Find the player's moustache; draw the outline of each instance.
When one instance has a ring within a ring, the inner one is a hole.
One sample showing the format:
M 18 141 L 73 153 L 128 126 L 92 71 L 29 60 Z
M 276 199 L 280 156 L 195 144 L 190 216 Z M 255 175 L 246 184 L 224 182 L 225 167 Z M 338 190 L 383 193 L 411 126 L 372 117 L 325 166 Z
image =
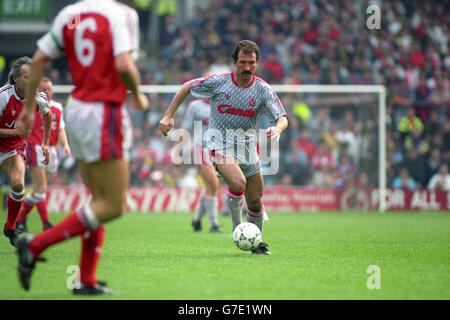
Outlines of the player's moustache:
M 250 75 L 253 74 L 249 71 L 243 71 L 242 74 L 246 74 Z

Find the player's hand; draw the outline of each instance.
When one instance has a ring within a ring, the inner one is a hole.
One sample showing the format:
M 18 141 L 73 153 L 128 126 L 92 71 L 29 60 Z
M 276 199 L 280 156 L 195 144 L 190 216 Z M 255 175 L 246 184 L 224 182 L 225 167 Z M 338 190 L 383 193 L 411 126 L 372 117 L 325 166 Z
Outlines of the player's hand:
M 267 128 L 266 132 L 267 134 L 267 138 L 271 140 L 273 139 L 277 141 L 278 142 L 280 138 L 281 131 L 277 126 L 274 126 Z
M 14 130 L 13 136 L 24 136 L 26 132 L 24 126 L 22 122 L 18 122 L 16 127 L 12 130 Z
M 35 118 L 35 112 L 34 110 L 30 111 L 27 111 L 30 109 L 24 108 L 18 118 L 17 123 L 17 128 L 21 128 L 20 129 L 22 133 L 21 135 L 25 138 L 29 138 L 28 137 L 30 134 L 34 124 Z
M 160 122 L 159 125 L 162 132 L 164 136 L 167 136 L 168 132 L 174 127 L 174 119 L 167 116 L 164 116 Z
M 146 95 L 140 92 L 138 92 L 137 96 L 132 96 L 131 99 L 131 105 L 133 109 L 143 111 L 141 110 L 145 110 L 148 108 L 149 102 Z
M 50 149 L 49 145 L 43 144 L 41 145 L 43 152 L 44 158 L 43 163 L 44 165 L 48 165 L 50 161 Z
M 50 106 L 47 96 L 44 92 L 40 92 L 36 94 L 36 102 L 40 110 L 44 109 L 48 109 Z
M 69 145 L 68 145 L 64 146 L 64 147 L 63 151 L 66 156 L 67 157 L 71 157 L 71 150 Z

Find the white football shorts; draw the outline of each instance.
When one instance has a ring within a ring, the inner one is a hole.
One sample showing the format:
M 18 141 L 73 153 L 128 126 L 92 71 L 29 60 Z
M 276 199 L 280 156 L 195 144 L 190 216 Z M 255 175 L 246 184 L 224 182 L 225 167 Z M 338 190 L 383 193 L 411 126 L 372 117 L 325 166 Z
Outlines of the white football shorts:
M 2 165 L 5 160 L 18 154 L 23 156 L 24 157 L 25 157 L 24 153 L 24 146 L 20 146 L 9 152 L 0 152 L 0 165 Z
M 26 161 L 26 165 L 38 167 L 46 168 L 46 171 L 52 173 L 57 171 L 58 165 L 57 151 L 55 146 L 50 146 L 50 161 L 48 165 L 43 164 L 45 158 L 43 151 L 42 146 L 38 144 L 27 143 L 25 151 Z
M 104 102 L 87 102 L 72 98 L 68 105 L 68 110 L 65 117 L 66 129 L 73 156 L 78 159 L 88 163 L 111 159 L 120 159 L 129 160 L 130 149 L 132 142 L 132 129 L 130 117 L 128 111 L 124 105 L 121 106 L 117 104 Z
M 46 167 L 46 172 L 51 173 L 55 173 L 58 169 L 59 163 L 59 159 L 57 150 L 56 146 L 50 146 L 50 161 L 48 165 Z
M 257 143 L 252 141 L 249 141 L 244 144 L 240 145 L 234 144 L 230 144 L 220 149 L 209 150 L 210 160 L 216 168 L 217 163 L 226 163 L 226 158 L 232 158 L 236 161 L 243 173 L 246 178 L 247 178 L 261 172 L 261 159 L 259 153 L 259 147 Z M 221 177 L 220 173 L 217 170 L 217 176 Z

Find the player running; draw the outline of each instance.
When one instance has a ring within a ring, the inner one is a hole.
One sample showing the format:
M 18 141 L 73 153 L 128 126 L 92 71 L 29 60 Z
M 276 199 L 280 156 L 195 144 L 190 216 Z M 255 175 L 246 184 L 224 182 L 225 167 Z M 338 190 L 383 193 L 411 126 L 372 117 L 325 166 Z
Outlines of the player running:
M 56 58 L 64 52 L 75 84 L 66 116 L 66 128 L 73 156 L 79 159 L 80 167 L 84 183 L 92 195 L 92 201 L 74 212 L 53 227 L 35 236 L 23 234 L 18 239 L 18 270 L 20 282 L 25 290 L 29 290 L 32 271 L 42 252 L 50 246 L 76 236 L 81 236 L 80 285 L 73 289 L 74 294 L 92 295 L 112 293 L 103 282 L 96 281 L 96 272 L 104 237 L 105 230 L 103 224 L 122 215 L 125 207 L 126 194 L 129 183 L 129 157 L 132 135 L 131 121 L 125 104 L 127 88 L 132 92 L 131 103 L 133 108 L 140 110 L 148 108 L 148 99 L 139 90 L 140 77 L 132 56 L 137 53 L 139 34 L 137 13 L 132 9 L 114 0 L 83 0 L 62 9 L 56 17 L 50 31 L 37 41 L 38 48 L 33 59 L 27 92 L 35 90 L 38 86 L 45 69 L 52 59 Z M 20 117 L 28 133 L 32 128 L 34 119 L 29 102 Z
M 242 40 L 237 43 L 232 54 L 234 62 L 234 72 L 216 75 L 197 79 L 184 83 L 173 99 L 168 109 L 160 122 L 160 128 L 165 136 L 174 125 L 174 113 L 190 92 L 196 98 L 210 100 L 210 116 L 207 145 L 212 161 L 218 172 L 228 184 L 227 205 L 231 215 L 233 229 L 242 222 L 241 213 L 243 205 L 246 213 L 247 221 L 254 223 L 263 231 L 264 217 L 264 208 L 262 200 L 264 184 L 261 172 L 261 166 L 256 139 L 256 123 L 263 113 L 275 124 L 266 130 L 267 138 L 278 140 L 282 132 L 287 128 L 288 124 L 285 110 L 273 89 L 265 82 L 254 75 L 260 56 L 259 48 L 256 43 L 248 40 Z M 267 243 L 262 243 L 252 252 L 259 254 L 270 254 Z M 244 205 L 244 194 L 246 204 Z
M 41 145 L 43 138 L 42 117 L 37 115 L 30 137 L 27 139 L 26 156 L 26 163 L 29 167 L 32 180 L 32 190 L 25 199 L 16 221 L 16 231 L 17 235 L 24 232 L 29 232 L 26 223 L 26 217 L 35 205 L 36 206 L 43 225 L 44 230 L 52 227 L 48 215 L 46 198 L 47 184 L 51 174 L 57 171 L 58 165 L 58 157 L 56 147 L 59 141 L 63 147 L 64 152 L 68 157 L 71 154 L 65 130 L 65 123 L 63 117 L 63 106 L 58 102 L 52 100 L 53 94 L 53 86 L 52 82 L 49 78 L 44 77 L 41 82 L 39 91 L 44 92 L 47 96 L 50 102 L 50 109 L 52 113 L 50 138 L 49 142 L 50 150 L 50 160 L 48 165 L 44 165 L 42 159 L 42 149 Z
M 218 225 L 218 195 L 220 184 L 213 166 L 207 157 L 206 146 L 206 135 L 204 135 L 208 126 L 210 111 L 210 105 L 208 100 L 203 99 L 199 99 L 193 101 L 189 104 L 182 122 L 181 127 L 189 131 L 193 131 L 193 143 L 194 163 L 198 165 L 198 168 L 205 185 L 205 191 L 201 196 L 200 202 L 196 210 L 192 223 L 194 231 L 198 232 L 202 230 L 201 224 L 201 220 L 205 213 L 207 214 L 210 222 L 210 232 L 223 232 Z M 196 130 L 201 130 L 201 134 Z
M 9 75 L 9 85 L 0 88 L 0 167 L 5 172 L 10 184 L 11 188 L 7 202 L 8 208 L 7 220 L 3 231 L 5 236 L 9 238 L 11 245 L 15 246 L 16 232 L 16 219 L 18 215 L 24 199 L 25 193 L 24 185 L 25 181 L 25 163 L 23 157 L 25 145 L 23 137 L 27 130 L 17 118 L 23 110 L 26 96 L 31 100 L 29 104 L 29 112 L 33 114 L 36 113 L 34 101 L 36 100 L 39 110 L 44 119 L 44 140 L 41 146 L 42 154 L 41 160 L 44 165 L 48 163 L 49 159 L 49 141 L 51 118 L 51 113 L 48 104 L 48 99 L 44 93 L 39 93 L 36 97 L 36 89 L 30 92 L 26 92 L 26 86 L 29 78 L 30 70 L 31 58 L 27 57 L 22 57 L 13 62 Z

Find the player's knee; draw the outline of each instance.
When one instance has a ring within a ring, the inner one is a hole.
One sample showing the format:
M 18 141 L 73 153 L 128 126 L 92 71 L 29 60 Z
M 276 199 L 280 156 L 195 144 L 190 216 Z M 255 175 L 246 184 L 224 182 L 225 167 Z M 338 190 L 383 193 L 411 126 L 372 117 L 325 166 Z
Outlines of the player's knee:
M 111 207 L 110 212 L 111 219 L 112 218 L 118 218 L 125 212 L 124 208 L 122 208 L 114 206 L 115 207 Z
M 47 190 L 46 186 L 37 186 L 39 187 L 35 187 L 34 191 L 33 189 L 34 193 L 41 194 L 45 194 Z
M 125 211 L 125 205 L 123 202 L 119 201 L 117 202 L 111 203 L 110 206 L 111 217 L 113 218 L 117 218 L 121 216 Z
M 234 178 L 229 182 L 229 186 L 233 191 L 238 192 L 243 192 L 245 191 L 246 179 L 243 177 L 236 177 L 238 178 Z
M 13 181 L 11 184 L 11 189 L 15 192 L 20 192 L 24 190 L 24 183 L 21 181 Z

